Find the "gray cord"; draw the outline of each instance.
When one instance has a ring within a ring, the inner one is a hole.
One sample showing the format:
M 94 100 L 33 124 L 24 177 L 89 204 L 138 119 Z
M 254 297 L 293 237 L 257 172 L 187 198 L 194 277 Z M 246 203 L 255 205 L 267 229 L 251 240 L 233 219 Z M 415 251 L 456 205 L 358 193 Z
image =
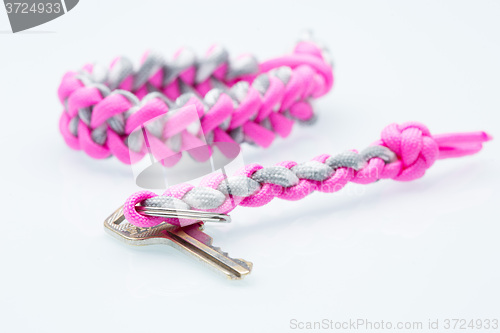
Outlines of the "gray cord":
M 222 94 L 226 94 L 232 98 L 235 108 L 244 101 L 250 86 L 248 82 L 242 81 L 229 88 L 225 83 L 218 81 L 212 76 L 215 70 L 224 63 L 228 66 L 226 78 L 231 79 L 258 72 L 259 68 L 258 61 L 250 55 L 235 60 L 231 60 L 227 51 L 220 46 L 216 46 L 209 55 L 203 58 L 197 58 L 190 49 L 184 49 L 172 60 L 168 61 L 156 52 L 149 53 L 141 65 L 136 69 L 127 57 L 119 57 L 110 69 L 96 65 L 95 68 L 99 68 L 98 74 L 90 74 L 85 71 L 80 72 L 78 77 L 85 86 L 98 88 L 104 97 L 113 94 L 119 94 L 128 99 L 133 106 L 122 114 L 118 114 L 108 119 L 107 123 L 118 135 L 123 135 L 127 118 L 140 109 L 149 100 L 153 98 L 161 98 L 170 108 L 169 116 L 186 104 L 190 99 L 195 98 L 205 107 L 205 112 L 215 105 Z M 164 74 L 163 85 L 168 84 L 174 80 L 184 71 L 192 66 L 196 68 L 195 82 L 201 82 L 209 78 L 213 79 L 215 88 L 202 97 L 193 88 L 180 80 L 179 85 L 182 94 L 173 102 L 162 93 L 154 89 L 140 100 L 132 93 L 125 90 L 117 89 L 124 80 L 131 76 L 133 77 L 133 90 L 145 84 L 152 75 L 161 69 Z M 292 74 L 292 68 L 284 66 L 259 75 L 251 84 L 263 97 L 270 87 L 270 77 L 278 77 L 286 86 Z M 72 118 L 68 126 L 71 133 L 78 136 L 78 123 L 80 119 L 89 126 L 92 113 L 91 107 L 78 110 L 78 116 Z M 146 125 L 151 134 L 161 139 L 166 116 L 160 116 Z M 91 138 L 98 144 L 105 144 L 107 137 L 107 131 L 102 128 L 92 129 Z M 140 149 L 143 140 L 137 135 L 129 135 L 126 142 L 130 150 L 136 151 Z M 237 143 L 247 142 L 252 144 L 252 140 L 244 135 L 242 129 L 238 127 L 229 133 Z M 166 142 L 172 150 L 177 151 L 182 144 L 178 138 Z M 224 130 L 230 125 L 230 117 L 219 127 Z M 306 121 L 296 119 L 287 112 L 283 113 L 296 121 L 306 123 Z M 253 115 L 250 120 L 257 116 Z
M 258 191 L 264 183 L 275 184 L 287 188 L 298 184 L 301 179 L 305 179 L 319 181 L 324 181 L 333 175 L 336 169 L 343 167 L 351 168 L 357 171 L 363 168 L 371 158 L 380 158 L 386 163 L 390 163 L 396 160 L 396 155 L 389 148 L 381 146 L 371 146 L 358 153 L 349 150 L 329 158 L 323 163 L 316 161 L 309 161 L 304 163 L 298 164 L 290 169 L 280 166 L 275 166 L 265 167 L 255 172 L 251 177 L 241 176 L 235 176 L 229 177 L 220 183 L 217 189 L 206 187 L 196 187 L 189 191 L 182 199 L 169 200 L 174 198 L 160 196 L 145 200 L 141 205 L 154 207 L 175 208 L 180 208 L 180 202 L 184 203 L 183 207 L 198 209 L 214 209 L 222 205 L 229 195 L 241 197 L 247 197 L 252 195 Z
M 118 94 L 127 99 L 131 105 L 130 109 L 108 118 L 105 123 L 96 128 L 91 128 L 90 136 L 96 144 L 103 145 L 107 142 L 108 127 L 118 135 L 127 137 L 123 140 L 131 151 L 140 152 L 144 144 L 144 139 L 142 133 L 135 132 L 125 135 L 125 129 L 128 118 L 143 107 L 150 99 L 157 98 L 163 101 L 169 108 L 168 116 L 172 115 L 189 101 L 194 98 L 202 105 L 206 114 L 217 103 L 223 94 L 231 98 L 235 109 L 246 100 L 249 92 L 254 93 L 253 88 L 263 97 L 268 93 L 272 78 L 276 77 L 286 86 L 292 77 L 293 71 L 291 67 L 285 66 L 273 69 L 268 72 L 259 74 L 252 82 L 241 81 L 229 86 L 223 80 L 234 80 L 243 76 L 259 73 L 259 64 L 253 55 L 246 55 L 232 60 L 225 48 L 214 46 L 207 56 L 198 58 L 192 50 L 185 48 L 178 52 L 175 58 L 168 60 L 156 52 L 150 52 L 138 67 L 134 68 L 132 61 L 125 57 L 117 58 L 110 68 L 98 64 L 94 65 L 91 74 L 86 70 L 80 71 L 76 76 L 84 86 L 97 88 L 103 97 Z M 288 173 L 281 169 L 266 169 L 255 174 L 255 180 L 243 181 L 231 188 L 220 188 L 220 193 L 247 196 L 259 189 L 259 181 L 272 181 L 284 185 L 299 181 L 297 176 L 323 177 L 331 172 L 323 167 L 321 173 L 318 166 L 312 167 L 295 167 L 297 175 Z M 168 117 L 163 115 L 155 118 L 145 125 L 151 135 L 163 140 L 170 149 L 177 152 L 182 148 L 182 138 L 179 134 L 165 140 L 163 133 Z M 163 72 L 163 88 L 178 78 L 178 84 L 181 94 L 174 102 L 148 81 L 159 71 Z M 80 120 L 89 127 L 92 119 L 93 106 L 79 109 L 77 114 L 70 119 L 68 126 L 70 133 L 77 137 Z M 212 88 L 203 98 L 192 86 L 185 83 L 179 76 L 189 68 L 194 68 L 195 84 L 210 79 Z M 251 138 L 245 135 L 240 125 L 227 133 L 238 143 L 255 144 Z M 132 79 L 132 91 L 144 86 L 148 93 L 140 99 L 130 91 L 119 89 L 124 81 Z M 203 206 L 214 205 L 215 198 L 204 200 L 193 194 L 192 205 Z M 288 110 L 283 110 L 282 115 L 304 124 L 314 122 L 315 116 L 308 120 L 302 120 L 292 116 Z M 224 79 L 220 81 L 213 75 L 221 65 L 225 65 L 227 69 Z M 226 132 L 231 122 L 230 115 L 218 127 Z M 274 131 L 269 119 L 263 119 L 258 123 L 269 130 Z M 213 144 L 213 132 L 206 134 L 206 143 Z M 256 111 L 248 119 L 252 122 L 257 115 Z M 280 105 L 276 103 L 273 110 L 279 109 Z M 68 99 L 63 101 L 66 111 Z M 187 130 L 193 132 L 194 126 Z M 321 51 L 326 53 L 326 47 Z

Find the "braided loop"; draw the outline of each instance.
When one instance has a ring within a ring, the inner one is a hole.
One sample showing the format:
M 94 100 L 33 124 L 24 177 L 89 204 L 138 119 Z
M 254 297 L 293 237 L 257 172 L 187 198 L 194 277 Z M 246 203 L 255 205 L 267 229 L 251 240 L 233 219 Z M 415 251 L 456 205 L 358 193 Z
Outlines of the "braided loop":
M 128 198 L 124 206 L 125 216 L 129 222 L 141 227 L 148 227 L 156 225 L 162 220 L 179 226 L 179 219 L 160 219 L 139 214 L 134 207 L 138 204 L 145 206 L 199 210 L 222 213 L 228 213 L 237 206 L 259 207 L 266 204 L 276 197 L 287 200 L 299 200 L 314 191 L 330 193 L 340 190 L 349 182 L 365 184 L 388 178 L 401 181 L 417 179 L 439 158 L 458 157 L 478 152 L 482 147 L 482 143 L 492 138 L 484 132 L 456 133 L 432 136 L 425 125 L 414 122 L 409 122 L 401 125 L 391 124 L 382 131 L 381 140 L 361 152 L 347 151 L 335 156 L 321 155 L 308 162 L 300 164 L 289 161 L 282 162 L 270 167 L 263 167 L 257 164 L 248 165 L 232 176 L 226 178 L 220 173 L 212 174 L 204 178 L 198 188 L 188 184 L 181 184 L 170 187 L 161 197 L 149 191 L 139 192 Z
M 218 141 L 242 143 L 248 142 L 267 148 L 277 135 L 285 138 L 290 132 L 294 121 L 308 122 L 314 117 L 309 100 L 323 95 L 331 89 L 333 82 L 332 69 L 323 56 L 323 50 L 309 40 L 298 43 L 292 54 L 267 61 L 259 64 L 252 55 L 246 55 L 231 60 L 226 50 L 218 46 L 212 47 L 204 57 L 198 58 L 188 49 L 180 49 L 171 61 L 167 61 L 157 54 L 150 52 L 145 54 L 139 67 L 135 70 L 130 60 L 121 56 L 114 60 L 109 68 L 88 64 L 79 72 L 65 73 L 58 91 L 59 98 L 65 109 L 60 119 L 60 130 L 66 142 L 71 148 L 84 151 L 93 158 L 104 158 L 114 155 L 121 161 L 128 164 L 141 159 L 146 153 L 146 144 L 133 131 L 147 123 L 146 130 L 149 137 L 168 152 L 176 152 L 201 141 L 205 137 L 209 144 Z M 189 122 L 174 118 L 177 110 L 186 107 L 193 109 L 199 117 L 201 128 L 194 130 L 188 128 Z M 166 120 L 166 114 L 173 115 Z

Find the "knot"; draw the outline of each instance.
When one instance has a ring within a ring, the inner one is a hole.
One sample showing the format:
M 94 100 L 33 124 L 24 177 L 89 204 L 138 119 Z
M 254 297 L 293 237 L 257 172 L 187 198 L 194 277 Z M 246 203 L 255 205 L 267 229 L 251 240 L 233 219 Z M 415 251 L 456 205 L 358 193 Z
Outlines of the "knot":
M 386 127 L 382 132 L 381 136 L 382 144 L 392 150 L 396 155 L 401 165 L 400 173 L 394 177 L 395 180 L 408 181 L 422 177 L 427 169 L 432 166 L 439 156 L 439 147 L 437 143 L 426 126 L 417 122 L 407 122 L 400 125 L 396 124 L 392 124 Z

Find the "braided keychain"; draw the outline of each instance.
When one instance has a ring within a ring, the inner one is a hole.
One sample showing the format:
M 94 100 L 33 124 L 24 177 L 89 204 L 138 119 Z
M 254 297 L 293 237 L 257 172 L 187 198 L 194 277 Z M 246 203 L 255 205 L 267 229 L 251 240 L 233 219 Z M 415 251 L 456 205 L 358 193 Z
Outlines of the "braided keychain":
M 431 167 L 436 160 L 475 154 L 482 149 L 482 143 L 490 140 L 491 136 L 484 132 L 456 133 L 432 135 L 425 125 L 415 122 L 409 122 L 401 125 L 391 124 L 382 131 L 381 139 L 360 152 L 348 151 L 335 156 L 321 155 L 308 162 L 299 164 L 289 161 L 279 163 L 275 166 L 263 167 L 257 164 L 248 165 L 231 177 L 218 173 L 211 174 L 203 179 L 198 187 L 187 184 L 173 185 L 161 196 L 149 191 L 141 191 L 129 197 L 124 204 L 123 213 L 127 221 L 138 227 L 153 227 L 163 222 L 183 226 L 198 222 L 194 219 L 164 218 L 142 214 L 136 210 L 138 205 L 145 207 L 156 207 L 185 210 L 203 211 L 227 214 L 238 206 L 257 207 L 267 204 L 275 197 L 287 200 L 300 200 L 314 191 L 331 193 L 340 190 L 349 182 L 368 184 L 378 180 L 389 178 L 400 181 L 409 181 L 422 177 L 427 169 Z
M 114 156 L 123 163 L 132 164 L 141 161 L 148 153 L 164 166 L 172 166 L 179 161 L 178 157 L 185 151 L 198 162 L 206 162 L 209 155 L 199 160 L 192 152 L 193 148 L 207 147 L 210 154 L 225 143 L 236 146 L 244 142 L 267 148 L 277 136 L 288 137 L 295 122 L 310 123 L 315 119 L 310 101 L 327 93 L 332 87 L 333 77 L 327 51 L 311 40 L 303 40 L 298 43 L 291 54 L 259 63 L 250 54 L 231 59 L 223 48 L 214 45 L 203 58 L 197 58 L 189 49 L 180 49 L 169 62 L 154 52 L 145 53 L 138 69 L 127 58 L 119 57 L 107 68 L 96 65 L 87 65 L 77 72 L 69 72 L 63 78 L 57 94 L 64 108 L 60 121 L 60 130 L 67 144 L 73 149 L 82 150 L 91 157 L 100 159 Z M 239 279 L 251 273 L 252 263 L 242 259 L 234 259 L 212 243 L 211 237 L 202 232 L 203 222 L 227 222 L 231 219 L 226 215 L 238 206 L 256 207 L 265 205 L 275 197 L 287 200 L 298 200 L 316 191 L 331 193 L 340 190 L 349 182 L 365 184 L 388 178 L 401 181 L 410 181 L 421 177 L 436 160 L 474 154 L 482 149 L 482 144 L 492 138 L 484 132 L 458 133 L 434 135 L 422 124 L 411 122 L 400 125 L 392 124 L 384 129 L 380 140 L 360 152 L 348 151 L 335 156 L 321 155 L 306 163 L 287 161 L 266 168 L 252 163 L 228 178 L 224 170 L 205 176 L 198 187 L 184 183 L 169 187 L 163 195 L 142 191 L 134 194 L 104 221 L 105 230 L 125 243 L 138 245 L 169 244 L 216 269 L 232 279 Z M 199 123 L 194 127 L 187 115 L 194 113 Z
M 82 150 L 93 158 L 101 159 L 114 155 L 123 163 L 130 164 L 140 160 L 147 154 L 146 142 L 134 130 L 144 125 L 149 137 L 161 144 L 164 157 L 200 145 L 203 138 L 210 145 L 214 142 L 250 143 L 267 148 L 277 135 L 284 137 L 288 136 L 295 121 L 307 123 L 315 119 L 309 100 L 324 95 L 331 89 L 333 82 L 332 68 L 327 59 L 327 51 L 311 41 L 307 40 L 298 43 L 291 54 L 259 63 L 250 54 L 231 59 L 226 50 L 218 46 L 212 46 L 205 57 L 198 58 L 188 49 L 180 49 L 171 61 L 167 61 L 157 54 L 150 51 L 144 55 L 139 68 L 135 69 L 131 61 L 124 57 L 116 58 L 109 68 L 93 65 L 85 65 L 82 70 L 65 74 L 58 90 L 58 96 L 64 107 L 59 126 L 66 143 L 73 149 Z M 195 108 L 202 126 L 197 131 L 190 130 L 187 123 L 179 117 L 166 121 L 165 116 L 180 108 L 189 106 Z

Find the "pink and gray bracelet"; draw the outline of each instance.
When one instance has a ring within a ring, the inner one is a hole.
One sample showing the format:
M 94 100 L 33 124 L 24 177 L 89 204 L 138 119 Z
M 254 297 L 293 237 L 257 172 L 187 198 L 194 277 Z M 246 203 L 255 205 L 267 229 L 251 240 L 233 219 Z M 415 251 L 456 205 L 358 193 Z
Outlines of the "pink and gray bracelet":
M 308 100 L 324 95 L 331 89 L 333 82 L 332 68 L 325 56 L 326 51 L 311 41 L 300 41 L 291 54 L 259 63 L 250 54 L 230 60 L 227 52 L 219 46 L 212 47 L 204 57 L 198 58 L 188 49 L 180 49 L 169 62 L 157 54 L 150 52 L 145 54 L 138 68 L 134 68 L 130 60 L 124 57 L 116 58 L 108 68 L 87 64 L 81 71 L 65 73 L 57 93 L 64 109 L 60 119 L 60 130 L 67 144 L 73 149 L 82 150 L 91 157 L 100 159 L 115 155 L 121 162 L 129 164 L 139 160 L 148 153 L 145 142 L 133 134 L 136 129 L 144 127 L 149 136 L 163 145 L 163 155 L 168 156 L 201 144 L 200 137 L 204 137 L 209 145 L 215 142 L 251 143 L 267 148 L 277 135 L 285 138 L 290 132 L 294 121 L 309 122 L 315 117 Z M 196 132 L 188 131 L 187 123 L 172 116 L 167 123 L 163 117 L 184 106 L 190 106 L 196 109 L 202 127 Z
M 162 196 L 149 191 L 142 191 L 134 194 L 127 199 L 123 208 L 124 215 L 127 221 L 139 227 L 152 227 L 163 222 L 184 226 L 197 222 L 197 219 L 179 218 L 167 218 L 147 215 L 137 211 L 146 208 L 156 208 L 195 212 L 200 211 L 227 214 L 238 206 L 258 207 L 267 204 L 275 197 L 287 200 L 298 200 L 315 191 L 331 193 L 340 190 L 349 182 L 364 184 L 372 183 L 380 179 L 389 178 L 400 181 L 409 181 L 422 177 L 427 169 L 437 160 L 474 154 L 480 151 L 484 142 L 491 140 L 491 136 L 484 132 L 456 133 L 432 135 L 425 125 L 413 121 L 401 125 L 391 124 L 382 131 L 381 139 L 359 153 L 355 151 L 348 151 L 335 156 L 321 155 L 308 162 L 299 164 L 287 160 L 271 167 L 263 167 L 257 164 L 248 165 L 230 178 L 221 173 L 214 173 L 204 178 L 198 188 L 188 184 L 181 184 L 170 187 Z

